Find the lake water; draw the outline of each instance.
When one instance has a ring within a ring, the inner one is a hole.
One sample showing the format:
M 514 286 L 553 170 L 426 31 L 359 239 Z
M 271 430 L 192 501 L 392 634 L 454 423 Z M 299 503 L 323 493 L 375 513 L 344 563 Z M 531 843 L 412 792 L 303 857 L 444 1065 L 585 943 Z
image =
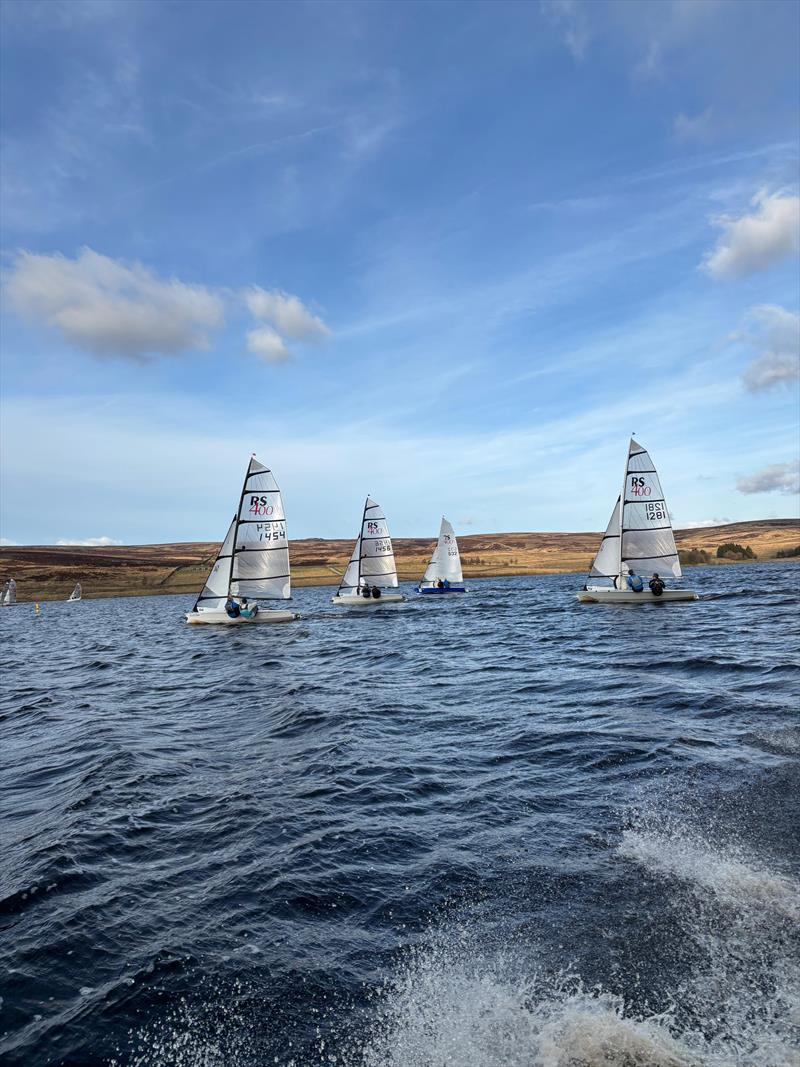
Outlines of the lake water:
M 797 565 L 755 565 L 690 569 L 699 603 L 608 607 L 575 602 L 576 575 L 475 580 L 465 598 L 422 599 L 363 615 L 330 607 L 330 589 L 299 589 L 294 600 L 303 620 L 283 627 L 186 628 L 187 596 L 47 604 L 37 619 L 30 604 L 0 612 L 3 646 L 0 764 L 3 815 L 0 857 L 0 1058 L 4 1064 L 405 1067 L 675 1067 L 679 1065 L 774 1067 L 800 1064 L 800 722 L 798 715 Z

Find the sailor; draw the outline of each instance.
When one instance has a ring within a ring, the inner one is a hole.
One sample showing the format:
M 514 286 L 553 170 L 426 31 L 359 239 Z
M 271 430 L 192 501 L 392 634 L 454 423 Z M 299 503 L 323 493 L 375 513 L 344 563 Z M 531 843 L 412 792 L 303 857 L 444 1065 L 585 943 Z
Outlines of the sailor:
M 644 585 L 642 577 L 636 574 L 634 570 L 629 568 L 626 578 L 627 587 L 633 591 L 638 593 L 643 591 Z
M 445 586 L 443 581 L 440 577 L 437 582 L 437 588 L 442 590 Z
M 445 590 L 449 590 L 450 586 L 450 584 L 449 579 L 445 579 L 443 583 L 443 587 Z
M 240 607 L 236 599 L 229 595 L 225 603 L 225 611 L 230 618 L 238 618 L 240 614 Z
M 373 584 L 371 591 L 371 595 L 373 599 L 379 599 L 381 596 L 381 591 L 377 585 Z
M 361 594 L 364 599 L 370 599 L 371 593 L 369 584 L 366 580 L 362 578 L 363 585 L 361 589 Z
M 663 581 L 656 571 L 650 580 L 648 584 L 651 591 L 654 596 L 659 597 L 661 596 L 664 590 L 665 586 Z
M 246 597 L 244 597 L 241 606 L 241 616 L 245 618 L 254 618 L 258 612 L 258 604 L 250 604 Z

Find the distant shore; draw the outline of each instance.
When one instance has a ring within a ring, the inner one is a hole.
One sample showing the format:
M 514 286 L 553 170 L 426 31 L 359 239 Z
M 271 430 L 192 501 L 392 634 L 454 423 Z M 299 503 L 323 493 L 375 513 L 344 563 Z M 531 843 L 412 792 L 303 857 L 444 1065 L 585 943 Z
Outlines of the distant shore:
M 107 547 L 13 546 L 0 548 L 0 580 L 16 578 L 18 601 L 65 600 L 78 580 L 82 585 L 84 598 L 145 595 L 189 594 L 199 591 L 219 549 L 219 542 Z M 564 573 L 586 573 L 598 548 L 600 532 L 515 533 L 458 535 L 465 578 Z M 723 565 L 730 561 L 716 559 L 716 549 L 728 541 L 750 547 L 760 562 L 775 560 L 777 552 L 795 548 L 800 542 L 800 521 L 792 519 L 770 519 L 674 531 L 680 551 L 703 550 L 710 554 L 712 563 Z M 337 585 L 352 550 L 352 540 L 303 539 L 290 542 L 293 584 L 298 587 Z M 400 582 L 420 580 L 435 543 L 435 538 L 393 538 Z

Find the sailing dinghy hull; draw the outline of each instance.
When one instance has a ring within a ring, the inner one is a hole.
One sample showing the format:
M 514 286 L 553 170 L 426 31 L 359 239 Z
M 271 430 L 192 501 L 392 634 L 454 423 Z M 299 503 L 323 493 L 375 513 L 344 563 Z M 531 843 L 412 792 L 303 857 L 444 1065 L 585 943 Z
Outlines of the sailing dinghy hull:
M 580 603 L 618 603 L 622 604 L 647 602 L 652 603 L 687 601 L 693 601 L 699 599 L 697 594 L 693 590 L 675 589 L 665 589 L 659 597 L 654 596 L 650 590 L 646 589 L 639 593 L 626 589 L 622 590 L 605 587 L 590 587 L 575 594 Z
M 421 595 L 440 595 L 458 593 L 465 593 L 466 589 L 463 587 L 437 588 L 424 588 L 418 588 L 418 593 Z
M 258 613 L 252 617 L 239 616 L 231 618 L 224 610 L 204 610 L 197 612 L 193 611 L 186 614 L 186 622 L 190 625 L 231 625 L 290 622 L 300 618 L 299 614 L 286 610 L 267 610 L 259 609 Z
M 376 598 L 370 597 L 369 599 L 357 594 L 338 594 L 331 598 L 331 603 L 337 606 L 363 608 L 376 608 L 388 605 L 394 605 L 404 602 L 406 598 L 403 594 L 382 592 L 380 598 Z

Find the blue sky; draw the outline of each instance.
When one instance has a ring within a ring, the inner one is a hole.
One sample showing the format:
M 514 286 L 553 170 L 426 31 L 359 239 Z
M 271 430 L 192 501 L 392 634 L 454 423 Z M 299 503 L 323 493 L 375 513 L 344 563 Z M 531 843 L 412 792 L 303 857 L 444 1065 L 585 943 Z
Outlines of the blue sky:
M 221 539 L 251 451 L 272 467 L 283 489 L 291 536 L 353 536 L 367 491 L 384 506 L 395 535 L 434 536 L 444 512 L 459 531 L 602 529 L 614 504 L 630 431 L 655 455 L 676 525 L 797 514 L 798 469 L 798 4 L 739 0 L 505 3 L 181 3 L 7 0 L 2 6 L 2 537 L 17 544 L 107 539 L 127 543 Z

